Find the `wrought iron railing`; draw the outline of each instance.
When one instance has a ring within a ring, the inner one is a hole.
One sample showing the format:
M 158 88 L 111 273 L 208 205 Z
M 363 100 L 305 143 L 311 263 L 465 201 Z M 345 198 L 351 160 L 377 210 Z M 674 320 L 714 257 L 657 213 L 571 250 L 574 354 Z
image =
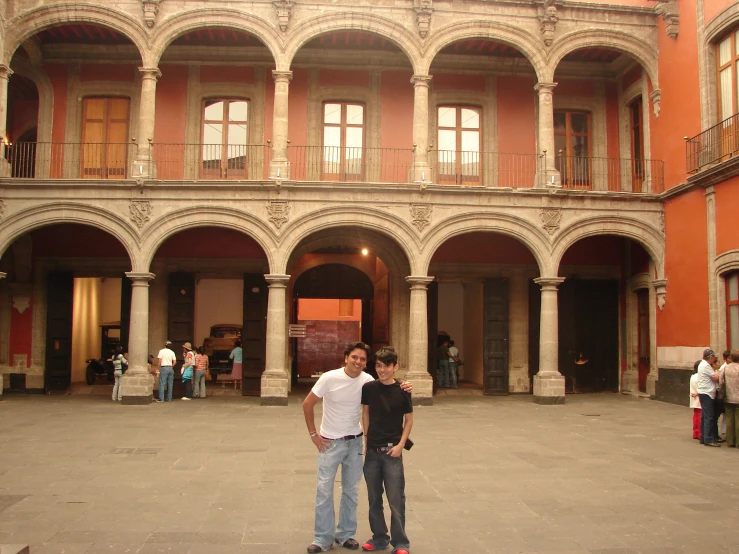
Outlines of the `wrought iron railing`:
M 732 157 L 739 152 L 739 114 L 735 114 L 692 138 L 686 138 L 686 168 L 688 173 L 694 173 L 699 171 L 704 167 L 708 165 L 721 162 Z
M 151 176 L 160 180 L 263 180 L 268 178 L 268 169 L 271 156 L 269 145 L 241 145 L 153 143 L 152 148 L 152 165 L 155 171 Z
M 607 158 L 597 157 L 567 156 L 561 153 L 555 157 L 555 167 L 560 173 L 562 188 L 579 190 L 623 191 L 628 192 L 657 194 L 664 191 L 664 162 L 660 160 Z
M 129 177 L 130 165 L 136 154 L 136 145 L 131 143 L 48 143 L 20 142 L 6 146 L 6 159 L 9 164 L 10 177 L 43 179 L 47 178 L 66 179 L 125 179 Z
M 290 179 L 301 181 L 404 183 L 409 182 L 411 169 L 413 162 L 413 149 L 312 146 L 289 146 L 288 151 L 288 159 L 290 166 Z
M 432 171 L 432 177 L 435 183 L 474 186 L 520 188 L 531 188 L 537 186 L 537 179 L 543 178 L 540 170 L 543 164 L 543 157 L 535 154 L 525 154 L 490 152 L 431 150 L 429 154 L 429 160 Z

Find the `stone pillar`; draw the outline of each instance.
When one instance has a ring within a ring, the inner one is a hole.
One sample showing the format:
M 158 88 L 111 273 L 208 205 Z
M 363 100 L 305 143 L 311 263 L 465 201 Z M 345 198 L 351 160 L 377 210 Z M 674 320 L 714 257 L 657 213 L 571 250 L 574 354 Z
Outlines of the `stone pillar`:
M 529 307 L 529 292 L 527 276 L 522 268 L 516 268 L 513 272 L 509 281 L 509 292 L 510 296 L 509 307 L 509 333 L 510 337 L 509 344 L 510 359 L 509 388 L 509 393 L 530 393 L 530 388 L 528 348 L 529 344 L 529 323 L 528 319 Z
M 10 177 L 10 165 L 7 160 L 5 154 L 7 126 L 8 98 L 8 85 L 9 79 L 13 72 L 7 65 L 0 65 L 0 177 Z
M 553 106 L 553 89 L 556 87 L 556 83 L 546 83 L 540 82 L 534 87 L 538 94 L 539 101 L 538 124 L 539 154 L 544 156 L 543 162 L 539 168 L 539 173 L 536 181 L 538 187 L 542 188 L 548 186 L 561 186 L 561 177 L 555 166 L 555 157 L 556 155 L 554 143 Z
M 408 351 L 408 364 L 409 370 L 406 377 L 413 385 L 413 404 L 418 405 L 433 405 L 433 380 L 428 371 L 428 334 L 427 311 L 427 286 L 435 278 L 423 276 L 409 276 L 405 279 L 410 285 L 410 305 Z
M 412 181 L 432 182 L 428 153 L 429 149 L 429 84 L 432 77 L 424 75 L 414 75 L 411 80 L 414 87 L 413 137 L 414 156 Z
M 540 358 L 539 371 L 533 378 L 534 396 L 534 402 L 542 404 L 563 404 L 565 400 L 565 378 L 558 372 L 558 310 L 557 287 L 563 282 L 565 278 L 554 277 L 534 279 L 541 287 L 540 346 Z
M 275 82 L 275 89 L 273 113 L 273 128 L 272 155 L 269 173 L 270 177 L 289 178 L 289 165 L 287 156 L 288 140 L 288 112 L 289 84 L 294 74 L 290 71 L 275 71 L 271 71 Z
M 265 370 L 261 379 L 261 405 L 280 405 L 285 407 L 288 403 L 289 373 L 286 356 L 287 338 L 286 291 L 290 276 L 277 274 L 264 275 L 269 287 L 267 317 Z
M 149 307 L 149 281 L 155 278 L 155 274 L 149 273 L 126 272 L 127 277 L 132 280 L 130 325 L 129 329 L 128 359 L 129 366 L 122 379 L 122 404 L 131 405 L 144 405 L 152 403 L 153 380 L 147 366 L 148 361 Z
M 142 83 L 139 111 L 139 122 L 137 136 L 137 153 L 131 175 L 134 178 L 156 178 L 156 173 L 152 155 L 152 144 L 154 132 L 155 116 L 156 85 L 161 73 L 157 67 L 149 68 L 140 67 Z
M 1 401 L 3 397 L 4 381 L 4 376 L 1 372 L 0 375 L 0 399 Z M 2 279 L 6 278 L 7 274 L 4 272 L 0 272 L 0 279 Z

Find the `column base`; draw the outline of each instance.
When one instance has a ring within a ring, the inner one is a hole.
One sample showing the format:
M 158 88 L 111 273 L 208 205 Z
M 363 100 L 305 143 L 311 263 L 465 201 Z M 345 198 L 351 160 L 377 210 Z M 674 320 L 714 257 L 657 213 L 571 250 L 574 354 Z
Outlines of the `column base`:
M 540 171 L 536 173 L 534 188 L 549 188 L 558 189 L 562 187 L 561 176 L 560 172 L 553 168 L 550 168 L 545 171 Z
M 533 379 L 533 394 L 534 402 L 540 404 L 565 404 L 565 377 L 559 374 L 547 375 L 543 375 L 536 374 Z
M 131 373 L 131 368 L 122 376 L 122 399 L 121 404 L 126 405 L 147 405 L 152 402 L 153 388 L 153 379 L 151 374 L 147 371 Z
M 433 377 L 427 372 L 416 372 L 418 373 L 409 372 L 404 379 L 411 382 L 413 386 L 412 399 L 413 406 L 429 406 L 433 405 Z
M 650 398 L 654 398 L 656 395 L 656 383 L 658 380 L 658 376 L 655 372 L 651 372 L 647 375 L 646 384 L 646 391 Z
M 260 404 L 264 406 L 288 406 L 288 388 L 289 382 L 286 372 L 276 372 L 268 374 L 266 372 L 262 375 L 261 382 Z
M 622 375 L 621 391 L 627 393 L 625 392 L 634 393 L 638 393 L 639 390 L 638 385 L 638 373 L 632 370 L 628 370 Z

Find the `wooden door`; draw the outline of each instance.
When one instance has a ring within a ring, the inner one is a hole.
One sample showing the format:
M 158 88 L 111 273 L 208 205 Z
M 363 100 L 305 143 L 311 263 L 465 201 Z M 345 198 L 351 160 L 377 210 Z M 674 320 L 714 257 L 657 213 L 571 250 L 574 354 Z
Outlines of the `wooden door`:
M 432 377 L 433 383 L 433 390 L 436 390 L 438 379 L 437 380 L 438 368 L 437 356 L 438 340 L 438 281 L 431 281 L 427 288 L 427 320 L 428 342 L 428 365 L 427 369 Z
M 45 378 L 45 387 L 46 391 L 66 390 L 71 384 L 71 353 L 74 281 L 73 274 L 69 272 L 56 272 L 48 274 L 47 281 L 47 312 L 46 335 Z
M 130 102 L 128 98 L 85 98 L 83 105 L 83 120 L 81 157 L 81 177 L 95 179 L 121 179 L 126 177 L 126 170 L 128 163 L 128 142 L 129 106 Z
M 131 281 L 124 273 L 121 280 L 121 303 L 120 326 L 120 343 L 124 349 L 124 352 L 128 352 L 130 331 L 130 320 L 131 304 L 132 286 Z
M 243 373 L 242 386 L 242 394 L 249 396 L 261 396 L 261 377 L 265 368 L 266 348 L 266 326 L 268 291 L 267 283 L 263 274 L 244 274 L 243 311 L 243 326 L 241 339 L 243 354 L 242 369 Z
M 637 293 L 638 319 L 638 384 L 640 392 L 646 393 L 646 383 L 649 372 L 651 363 L 650 354 L 650 325 L 649 302 L 649 289 L 640 289 Z
M 508 281 L 504 279 L 487 279 L 484 284 L 483 338 L 484 344 L 483 393 L 487 395 L 507 395 L 509 376 L 508 368 L 509 302 L 509 294 Z
M 632 184 L 632 192 L 641 192 L 645 178 L 644 142 L 643 139 L 643 108 L 641 96 L 629 105 L 631 128 Z
M 169 275 L 168 294 L 168 337 L 172 344 L 171 348 L 181 361 L 183 342 L 193 342 L 194 332 L 194 293 L 195 289 L 194 274 L 183 272 L 174 272 Z M 179 372 L 174 372 L 177 377 Z

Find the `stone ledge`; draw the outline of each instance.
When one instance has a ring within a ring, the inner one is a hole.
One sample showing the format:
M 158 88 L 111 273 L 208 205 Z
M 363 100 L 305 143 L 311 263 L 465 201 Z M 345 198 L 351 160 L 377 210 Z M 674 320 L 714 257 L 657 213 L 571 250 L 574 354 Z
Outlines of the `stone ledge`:
M 28 545 L 12 544 L 0 544 L 0 554 L 30 554 L 30 548 Z
M 260 399 L 260 405 L 265 406 L 288 406 L 288 398 L 285 396 L 262 396 Z
M 534 395 L 533 399 L 535 403 L 543 405 L 565 405 L 565 396 L 538 396 Z

